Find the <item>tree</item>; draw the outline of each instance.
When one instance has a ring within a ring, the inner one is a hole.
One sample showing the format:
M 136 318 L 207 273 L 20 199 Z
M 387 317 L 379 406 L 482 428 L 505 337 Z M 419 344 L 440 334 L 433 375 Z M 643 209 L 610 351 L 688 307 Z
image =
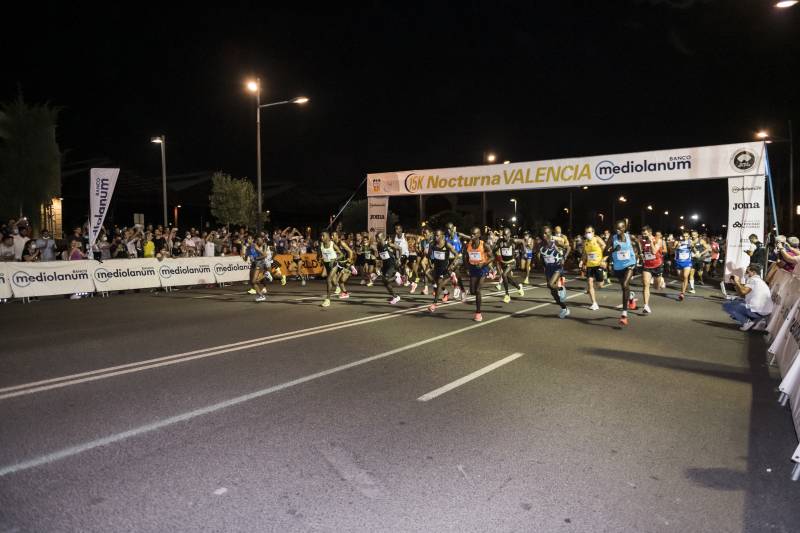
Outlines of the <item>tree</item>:
M 41 205 L 49 203 L 52 198 L 60 196 L 61 184 L 61 155 L 56 139 L 56 126 L 59 109 L 48 104 L 34 105 L 26 103 L 21 94 L 15 100 L 0 104 L 0 192 L 0 211 L 7 214 L 20 212 L 29 216 L 34 223 L 38 222 L 38 215 Z
M 212 175 L 212 192 L 209 198 L 210 211 L 217 221 L 227 225 L 254 227 L 257 223 L 257 198 L 252 182 L 246 179 L 233 179 L 229 174 L 219 171 Z

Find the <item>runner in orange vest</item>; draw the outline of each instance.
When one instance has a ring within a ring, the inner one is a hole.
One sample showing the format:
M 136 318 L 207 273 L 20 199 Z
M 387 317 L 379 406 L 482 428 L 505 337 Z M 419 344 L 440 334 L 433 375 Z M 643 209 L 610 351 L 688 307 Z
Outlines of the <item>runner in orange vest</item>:
M 490 264 L 492 256 L 492 251 L 488 244 L 481 240 L 481 230 L 477 227 L 473 227 L 471 234 L 471 239 L 467 245 L 467 250 L 468 268 L 470 279 L 470 291 L 475 295 L 476 309 L 474 320 L 478 322 L 482 321 L 481 308 L 482 299 L 481 294 L 481 288 L 483 280 L 488 273 L 488 265 Z

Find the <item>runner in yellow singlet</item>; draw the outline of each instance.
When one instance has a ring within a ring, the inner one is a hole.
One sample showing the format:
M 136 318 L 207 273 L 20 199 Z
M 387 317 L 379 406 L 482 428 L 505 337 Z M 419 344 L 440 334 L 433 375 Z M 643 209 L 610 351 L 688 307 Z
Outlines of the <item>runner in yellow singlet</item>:
M 603 271 L 605 262 L 604 255 L 605 243 L 602 238 L 596 235 L 592 226 L 585 227 L 585 235 L 584 248 L 582 258 L 582 263 L 586 267 L 587 277 L 588 292 L 592 301 L 591 310 L 598 310 L 599 306 L 596 300 L 595 286 L 594 285 L 595 281 L 600 284 L 599 289 L 604 286 L 603 279 Z

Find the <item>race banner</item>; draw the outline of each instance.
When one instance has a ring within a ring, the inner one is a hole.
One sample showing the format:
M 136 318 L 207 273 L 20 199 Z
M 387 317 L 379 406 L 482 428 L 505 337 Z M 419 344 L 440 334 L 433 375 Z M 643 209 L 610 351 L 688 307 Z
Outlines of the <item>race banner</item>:
M 158 273 L 159 261 L 152 258 L 141 258 L 137 259 L 112 259 L 100 263 L 96 261 L 93 273 L 94 286 L 98 292 L 106 292 L 161 287 L 161 281 Z
M 384 196 L 372 196 L 367 198 L 368 206 L 368 217 L 367 228 L 371 234 L 376 234 L 380 232 L 386 233 L 386 229 L 388 210 L 388 197 Z
M 216 283 L 216 279 L 214 273 L 214 266 L 217 262 L 215 257 L 191 257 L 187 258 L 167 258 L 160 262 L 158 266 L 158 273 L 162 287 L 170 287 L 186 285 L 207 285 Z
M 11 290 L 10 279 L 10 275 L 7 266 L 13 263 L 0 263 L 0 300 L 12 298 L 13 294 Z
M 95 242 L 102 227 L 114 190 L 119 174 L 120 168 L 90 168 L 90 187 L 89 191 L 90 201 L 89 238 L 89 251 Z
M 15 297 L 33 297 L 81 293 L 90 293 L 95 291 L 93 279 L 93 272 L 96 262 L 88 260 L 72 261 L 40 262 L 17 262 L 6 265 L 6 272 L 8 273 L 12 292 Z
M 732 275 L 742 277 L 746 268 L 750 263 L 750 256 L 746 253 L 750 248 L 749 236 L 755 234 L 760 242 L 764 240 L 764 216 L 765 182 L 764 176 L 745 176 L 728 179 L 728 189 L 729 209 L 727 229 L 727 241 L 725 265 L 725 281 Z
M 214 257 L 214 274 L 217 283 L 225 283 L 245 281 L 249 280 L 250 272 L 250 263 L 239 256 L 228 256 L 224 257 Z
M 696 180 L 740 176 L 759 176 L 765 174 L 765 145 L 762 141 L 745 143 L 643 152 L 527 162 L 450 168 L 373 173 L 367 175 L 367 192 L 370 197 L 481 192 L 585 186 Z
M 319 263 L 317 255 L 312 253 L 305 253 L 301 255 L 301 262 L 303 269 L 303 273 L 309 276 L 320 276 L 323 271 L 322 265 Z M 274 262 L 273 267 L 280 266 L 281 270 L 284 275 L 293 276 L 298 275 L 298 266 L 293 260 L 292 254 L 278 254 L 273 257 Z

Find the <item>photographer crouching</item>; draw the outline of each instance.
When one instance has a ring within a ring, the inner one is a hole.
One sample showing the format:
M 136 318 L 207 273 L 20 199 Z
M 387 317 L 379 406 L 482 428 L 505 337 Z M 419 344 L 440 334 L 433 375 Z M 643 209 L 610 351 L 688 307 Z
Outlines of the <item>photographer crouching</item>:
M 757 262 L 746 267 L 744 284 L 737 276 L 730 276 L 730 281 L 734 285 L 739 298 L 725 302 L 722 307 L 733 319 L 740 323 L 740 330 L 745 331 L 749 330 L 755 326 L 755 330 L 763 330 L 766 326 L 766 318 L 772 313 L 773 304 L 769 287 L 760 276 L 760 266 Z

